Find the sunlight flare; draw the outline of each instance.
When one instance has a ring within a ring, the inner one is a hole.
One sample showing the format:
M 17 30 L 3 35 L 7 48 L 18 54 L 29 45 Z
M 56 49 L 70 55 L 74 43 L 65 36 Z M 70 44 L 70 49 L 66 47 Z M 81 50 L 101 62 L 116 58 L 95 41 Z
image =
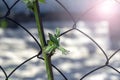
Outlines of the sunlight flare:
M 116 3 L 114 0 L 106 0 L 105 2 L 98 6 L 97 12 L 103 15 L 111 15 L 115 13 L 116 13 L 117 10 Z

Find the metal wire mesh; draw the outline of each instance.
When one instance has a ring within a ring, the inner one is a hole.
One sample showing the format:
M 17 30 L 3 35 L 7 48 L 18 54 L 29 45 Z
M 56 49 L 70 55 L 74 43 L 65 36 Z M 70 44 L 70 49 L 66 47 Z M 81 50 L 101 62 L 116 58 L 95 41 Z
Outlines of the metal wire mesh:
M 102 65 L 93 70 L 90 71 L 82 77 L 79 79 L 82 80 L 94 72 L 101 69 L 102 68 L 106 67 L 110 68 L 119 74 L 120 74 L 120 71 L 115 68 L 109 64 L 109 62 L 120 50 L 120 49 L 116 50 L 109 58 L 107 55 L 107 54 L 101 46 L 91 37 L 87 34 L 82 31 L 76 27 L 76 23 L 79 22 L 75 20 L 69 11 L 59 0 L 55 0 L 68 14 L 71 19 L 74 23 L 71 29 L 68 30 L 64 32 L 60 35 L 60 37 L 67 33 L 68 33 L 74 30 L 79 32 L 81 33 L 88 38 L 101 50 L 103 55 L 105 56 L 106 62 L 104 62 L 104 65 Z M 16 67 L 13 71 L 8 74 L 2 66 L 3 65 L 0 65 L 0 69 L 1 69 L 5 76 L 5 80 L 8 80 L 13 73 L 23 65 L 31 60 L 35 58 L 37 58 L 41 60 L 45 60 L 41 57 L 40 56 L 42 52 L 41 46 L 37 40 L 31 33 L 30 31 L 23 26 L 11 18 L 9 16 L 11 12 L 11 11 L 16 4 L 17 6 L 17 4 L 20 0 L 15 1 L 13 5 L 9 6 L 7 2 L 8 1 L 2 0 L 7 9 L 7 12 L 2 16 L 0 16 L 0 19 L 6 19 L 16 24 L 24 30 L 32 37 L 39 47 L 39 51 L 38 54 L 35 55 L 25 61 Z M 80 17 L 80 18 L 82 17 L 97 5 L 102 3 L 104 1 L 102 1 L 97 4 L 93 6 L 84 12 Z M 57 67 L 52 64 L 53 69 L 54 68 L 63 76 L 64 80 L 68 80 L 68 79 Z M 119 2 L 120 1 L 116 0 L 115 1 L 119 3 Z

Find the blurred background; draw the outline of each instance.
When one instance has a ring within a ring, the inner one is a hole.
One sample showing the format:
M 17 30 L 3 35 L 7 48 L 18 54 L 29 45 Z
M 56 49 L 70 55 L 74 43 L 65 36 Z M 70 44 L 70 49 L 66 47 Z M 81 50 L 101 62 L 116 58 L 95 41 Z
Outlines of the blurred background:
M 114 52 L 120 48 L 120 26 L 119 28 L 120 22 L 120 13 L 119 8 L 120 10 L 120 5 L 119 0 L 74 0 L 76 1 L 70 0 L 60 0 L 60 1 L 70 12 L 77 23 L 76 22 L 76 27 L 94 39 L 105 51 L 108 57 L 110 57 Z M 96 45 L 89 39 L 81 33 L 75 30 L 74 30 L 62 36 L 61 37 L 61 45 L 63 45 L 66 49 L 70 51 L 70 53 L 66 55 L 62 55 L 58 50 L 55 55 L 52 59 L 53 64 L 59 68 L 65 75 L 69 80 L 79 80 L 79 79 L 90 71 L 96 68 L 105 64 L 106 63 L 106 59 L 104 55 Z M 38 46 L 32 38 L 22 29 L 17 25 L 9 20 L 1 19 L 0 22 L 0 65 L 5 69 L 8 74 L 18 65 L 29 58 L 33 56 L 39 52 L 39 48 Z M 70 17 L 64 9 L 54 0 L 46 0 L 46 4 L 40 4 L 40 8 L 45 34 L 47 40 L 48 38 L 48 33 L 54 33 L 56 27 L 59 27 L 61 29 L 61 33 L 72 28 L 74 24 L 74 23 Z M 36 58 L 30 61 L 19 68 L 10 78 L 12 80 L 46 80 L 45 67 L 43 61 L 39 60 Z M 14 7 L 11 11 L 11 14 L 8 16 L 13 19 L 22 25 L 26 28 L 39 40 L 38 38 L 37 27 L 36 27 L 33 13 L 31 12 L 21 0 Z M 120 74 L 108 67 L 104 67 L 86 77 L 84 80 L 120 80 Z M 110 65 L 120 71 L 120 56 L 119 52 L 114 56 L 112 57 L 110 61 Z M 4 3 L 0 0 L 0 16 L 4 16 L 6 14 L 7 10 L 7 9 Z M 54 69 L 55 80 L 64 80 L 62 76 Z M 16 0 L 5 0 L 9 6 L 12 6 Z M 0 79 L 3 80 L 5 79 L 5 77 L 1 69 L 0 72 Z

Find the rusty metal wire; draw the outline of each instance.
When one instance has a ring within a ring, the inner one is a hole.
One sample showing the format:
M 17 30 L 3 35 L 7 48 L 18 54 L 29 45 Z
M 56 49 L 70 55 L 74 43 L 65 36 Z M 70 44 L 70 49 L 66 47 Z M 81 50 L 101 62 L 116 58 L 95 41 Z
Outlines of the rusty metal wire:
M 114 57 L 120 50 L 120 49 L 116 50 L 109 58 L 107 55 L 107 54 L 101 46 L 91 37 L 87 34 L 76 27 L 76 23 L 79 22 L 75 20 L 72 15 L 69 11 L 59 0 L 54 0 L 67 12 L 74 24 L 73 24 L 72 28 L 62 33 L 61 33 L 60 37 L 67 33 L 71 32 L 71 31 L 75 30 L 81 33 L 88 38 L 101 50 L 105 57 L 106 61 L 104 64 L 105 65 L 102 65 L 97 68 L 92 70 L 86 74 L 82 77 L 79 79 L 82 80 L 94 72 L 102 68 L 107 67 L 112 69 L 118 73 L 119 75 L 120 73 L 120 71 L 115 68 L 109 64 L 109 63 L 113 56 Z M 42 49 L 41 46 L 37 40 L 28 29 L 27 29 L 23 26 L 11 18 L 9 16 L 11 12 L 11 11 L 16 4 L 17 6 L 17 2 L 18 4 L 20 0 L 15 1 L 13 5 L 10 6 L 12 7 L 9 6 L 5 0 L 2 0 L 7 9 L 7 12 L 4 14 L 6 15 L 0 16 L 0 19 L 6 19 L 16 24 L 31 36 L 39 47 L 40 51 L 35 55 L 25 61 L 17 66 L 15 69 L 8 74 L 6 72 L 4 68 L 0 65 L 0 68 L 2 72 L 3 72 L 5 76 L 5 80 L 8 80 L 13 73 L 23 65 L 30 61 L 31 60 L 35 58 L 37 58 L 41 60 L 44 60 L 44 58 L 40 57 L 41 53 L 42 53 Z M 94 8 L 98 5 L 105 1 L 106 0 L 104 0 L 100 2 L 95 5 L 94 5 L 83 13 L 80 17 L 80 18 L 86 15 L 90 10 Z M 68 79 L 57 67 L 52 64 L 52 67 L 58 71 L 62 76 L 64 79 L 64 80 L 68 80 Z M 120 3 L 118 0 L 114 0 L 119 3 Z

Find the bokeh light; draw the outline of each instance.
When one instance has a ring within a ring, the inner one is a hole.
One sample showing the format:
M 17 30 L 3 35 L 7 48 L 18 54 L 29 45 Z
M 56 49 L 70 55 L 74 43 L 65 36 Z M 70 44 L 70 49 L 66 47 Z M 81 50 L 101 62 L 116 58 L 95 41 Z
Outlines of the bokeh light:
M 105 2 L 98 6 L 96 12 L 97 10 L 97 13 L 101 16 L 111 16 L 115 14 L 116 12 L 117 14 L 117 6 L 115 1 L 113 0 L 106 0 Z

